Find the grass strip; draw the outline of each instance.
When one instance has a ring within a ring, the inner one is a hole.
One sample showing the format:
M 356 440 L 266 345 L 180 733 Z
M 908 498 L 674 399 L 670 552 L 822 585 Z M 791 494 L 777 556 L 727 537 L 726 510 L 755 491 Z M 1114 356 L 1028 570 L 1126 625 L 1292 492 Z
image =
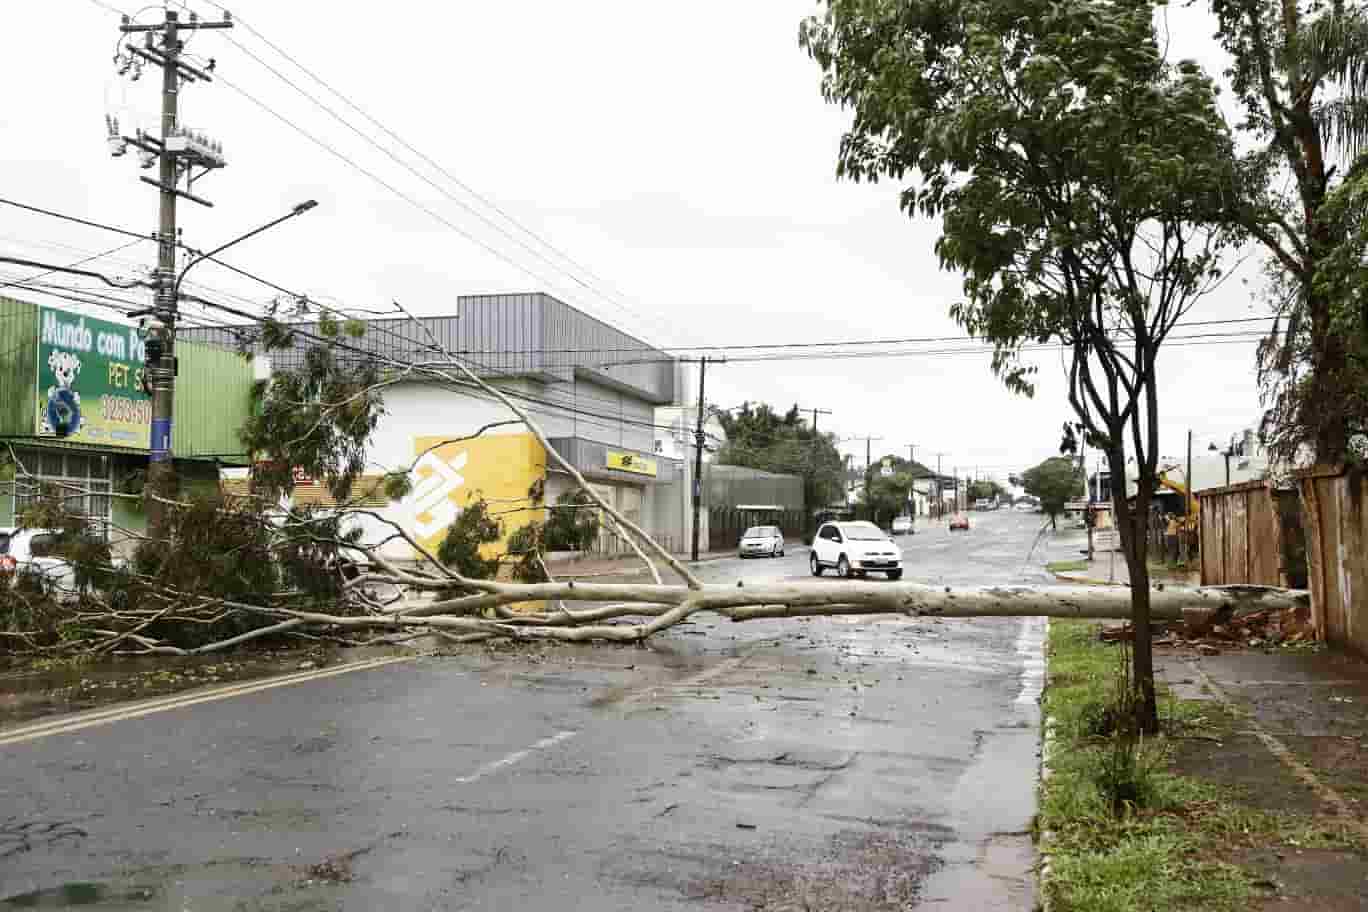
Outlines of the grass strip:
M 1098 640 L 1096 622 L 1051 620 L 1048 647 L 1048 678 L 1041 704 L 1054 738 L 1050 758 L 1051 775 L 1042 782 L 1037 823 L 1042 851 L 1050 856 L 1050 872 L 1043 885 L 1051 912 L 1132 912 L 1136 910 L 1230 910 L 1246 908 L 1255 898 L 1270 895 L 1260 887 L 1268 878 L 1230 862 L 1240 849 L 1270 846 L 1356 848 L 1352 835 L 1300 814 L 1268 812 L 1243 805 L 1237 791 L 1173 772 L 1174 739 L 1199 730 L 1204 738 L 1235 731 L 1239 722 L 1214 703 L 1177 700 L 1165 692 L 1161 698 L 1161 735 L 1138 742 L 1113 735 L 1118 694 L 1126 689 L 1121 648 Z

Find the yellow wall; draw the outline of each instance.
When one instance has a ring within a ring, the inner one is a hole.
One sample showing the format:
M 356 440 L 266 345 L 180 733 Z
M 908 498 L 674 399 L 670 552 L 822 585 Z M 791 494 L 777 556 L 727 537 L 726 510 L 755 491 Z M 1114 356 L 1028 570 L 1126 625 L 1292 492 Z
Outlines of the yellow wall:
M 530 487 L 545 476 L 546 455 L 544 449 L 532 434 L 483 437 L 457 443 L 443 443 L 447 438 L 438 436 L 414 437 L 414 456 L 418 458 L 414 473 L 414 487 L 409 499 L 413 506 L 412 528 L 415 536 L 422 545 L 435 553 L 461 508 L 481 496 L 490 503 L 491 514 L 529 504 L 525 500 Z M 531 521 L 541 519 L 540 511 L 524 510 L 500 516 L 506 536 L 499 542 L 484 546 L 482 552 L 487 558 L 504 552 L 508 536 Z

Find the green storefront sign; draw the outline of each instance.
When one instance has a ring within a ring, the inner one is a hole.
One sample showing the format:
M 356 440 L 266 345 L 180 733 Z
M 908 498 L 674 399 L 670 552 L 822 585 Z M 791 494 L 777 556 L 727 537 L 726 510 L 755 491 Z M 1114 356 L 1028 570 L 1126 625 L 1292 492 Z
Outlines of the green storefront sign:
M 40 306 L 36 375 L 35 433 L 39 436 L 104 446 L 147 449 L 151 424 L 151 398 L 142 389 L 144 345 L 135 328 Z

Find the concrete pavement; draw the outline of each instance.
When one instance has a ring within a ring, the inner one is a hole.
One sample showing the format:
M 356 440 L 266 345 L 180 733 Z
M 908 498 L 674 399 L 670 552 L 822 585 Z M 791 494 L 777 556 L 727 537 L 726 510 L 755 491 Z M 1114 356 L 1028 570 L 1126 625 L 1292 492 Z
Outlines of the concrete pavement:
M 639 647 L 503 646 L 399 663 L 162 711 L 0 748 L 0 905 L 90 904 L 123 909 L 783 909 L 1032 908 L 1030 828 L 1033 805 L 1043 624 L 1037 619 L 956 621 L 851 618 L 729 623 L 707 617 Z M 908 579 L 957 584 L 1049 580 L 1042 565 L 1078 547 L 1063 537 L 1037 540 L 1038 516 L 984 513 L 968 535 L 933 528 L 903 540 Z M 721 561 L 700 568 L 708 582 L 806 576 L 806 554 L 796 548 L 785 560 Z

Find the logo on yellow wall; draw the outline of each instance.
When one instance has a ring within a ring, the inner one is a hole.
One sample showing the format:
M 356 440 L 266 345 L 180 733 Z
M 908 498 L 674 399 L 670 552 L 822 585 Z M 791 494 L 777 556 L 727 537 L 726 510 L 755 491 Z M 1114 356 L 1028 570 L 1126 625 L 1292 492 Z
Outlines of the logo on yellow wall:
M 525 505 L 530 486 L 545 475 L 545 451 L 533 435 L 495 435 L 489 437 L 450 443 L 447 436 L 414 437 L 414 453 L 418 458 L 413 473 L 413 488 L 408 500 L 412 513 L 412 529 L 417 540 L 426 548 L 435 552 L 462 508 L 479 496 L 492 503 L 500 502 L 492 512 L 500 513 L 506 539 L 485 547 L 491 553 L 503 551 L 507 536 L 538 517 L 536 511 L 508 511 L 519 504 Z

